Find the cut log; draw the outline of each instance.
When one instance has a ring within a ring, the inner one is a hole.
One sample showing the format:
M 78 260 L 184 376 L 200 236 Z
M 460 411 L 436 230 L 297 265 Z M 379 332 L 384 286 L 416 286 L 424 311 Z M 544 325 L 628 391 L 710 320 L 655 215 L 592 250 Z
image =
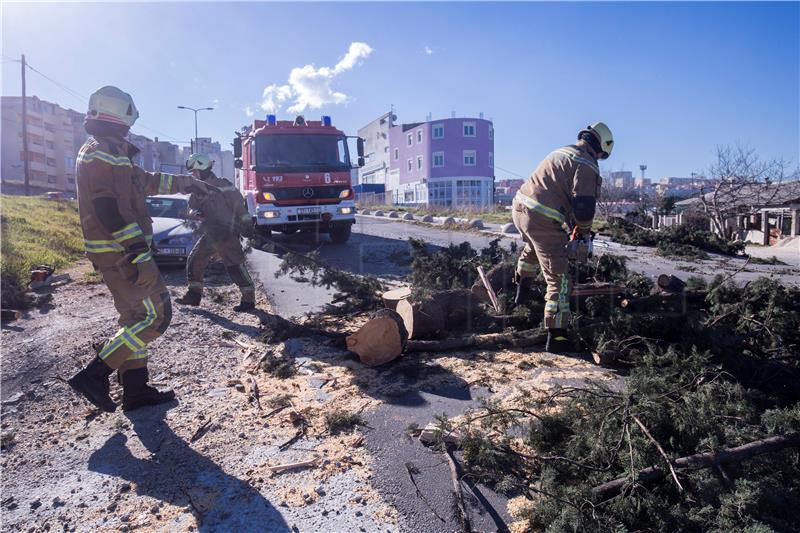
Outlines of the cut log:
M 547 333 L 540 330 L 526 330 L 518 332 L 477 335 L 471 335 L 454 338 L 438 340 L 409 340 L 405 352 L 436 352 L 467 349 L 489 349 L 493 350 L 507 348 L 522 348 L 536 346 L 544 346 L 547 339 Z
M 686 284 L 683 280 L 673 275 L 660 274 L 657 279 L 657 285 L 660 290 L 671 293 L 679 293 L 684 291 Z
M 6 309 L 1 309 L 1 316 L 2 322 L 13 321 L 19 319 L 22 313 L 18 310 Z
M 624 286 L 618 285 L 613 283 L 601 282 L 576 284 L 571 292 L 571 296 L 576 297 L 583 297 L 603 295 L 607 295 L 611 296 L 624 294 L 626 290 Z
M 621 306 L 627 310 L 636 312 L 659 311 L 676 311 L 683 312 L 689 307 L 695 307 L 703 304 L 707 295 L 707 291 L 687 291 L 674 294 L 658 294 L 623 300 Z
M 389 362 L 402 355 L 408 340 L 408 335 L 402 318 L 394 311 L 390 309 L 380 309 L 372 315 L 368 322 L 355 333 L 346 338 L 347 349 L 358 355 L 362 363 L 371 366 L 375 366 Z
M 609 350 L 603 350 L 605 351 L 592 352 L 592 356 L 595 363 L 600 366 L 605 367 L 610 367 L 614 366 L 616 362 L 620 355 L 619 351 Z
M 407 299 L 411 295 L 411 291 L 410 287 L 401 287 L 387 291 L 382 294 L 382 299 L 385 307 L 392 310 L 396 310 L 398 301 Z
M 419 302 L 411 302 L 407 300 L 402 300 L 398 302 L 396 310 L 405 326 L 409 339 L 416 339 L 434 336 L 444 329 L 445 325 L 445 313 L 441 306 L 437 303 L 432 298 L 428 297 Z
M 737 463 L 756 456 L 789 448 L 800 448 L 800 433 L 783 436 L 777 436 L 749 443 L 733 448 L 723 449 L 716 452 L 707 452 L 679 458 L 674 460 L 672 465 L 675 470 L 690 468 L 708 468 L 729 463 Z M 593 489 L 595 501 L 601 502 L 620 494 L 631 481 L 630 475 L 607 482 Z M 646 483 L 660 480 L 669 474 L 668 469 L 658 466 L 653 466 L 640 470 L 636 475 L 636 483 Z

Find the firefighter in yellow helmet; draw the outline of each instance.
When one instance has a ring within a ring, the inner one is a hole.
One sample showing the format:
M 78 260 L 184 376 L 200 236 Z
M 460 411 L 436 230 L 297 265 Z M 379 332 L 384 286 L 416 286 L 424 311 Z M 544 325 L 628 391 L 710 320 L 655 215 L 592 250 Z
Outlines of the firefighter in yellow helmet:
M 585 259 L 591 252 L 592 235 L 591 230 L 597 197 L 600 191 L 601 181 L 597 160 L 609 158 L 614 146 L 612 133 L 606 124 L 599 122 L 580 130 L 577 143 L 553 151 L 536 168 L 517 193 L 512 204 L 512 218 L 525 243 L 517 264 L 516 279 L 521 288 L 534 274 L 538 263 L 547 285 L 545 298 L 544 323 L 548 330 L 547 351 L 555 353 L 574 351 L 566 333 L 570 317 L 570 301 L 571 281 L 568 275 L 568 260 L 573 259 Z
M 152 223 L 145 200 L 148 195 L 188 192 L 206 194 L 213 188 L 190 176 L 148 172 L 133 164 L 133 159 L 139 150 L 124 138 L 139 115 L 130 95 L 113 86 L 104 86 L 91 95 L 84 125 L 89 137 L 80 150 L 77 159 L 77 188 L 80 217 L 87 256 L 100 273 L 112 296 L 119 315 L 119 329 L 99 350 L 97 355 L 87 366 L 68 381 L 69 385 L 91 403 L 104 411 L 112 412 L 117 408 L 109 393 L 109 375 L 117 369 L 123 389 L 122 406 L 125 411 L 174 400 L 173 391 L 162 392 L 148 385 L 148 344 L 164 333 L 171 320 L 170 296 L 151 253 Z
M 232 309 L 239 312 L 255 309 L 255 287 L 246 267 L 245 256 L 240 240 L 241 235 L 249 235 L 253 222 L 246 208 L 244 199 L 238 189 L 229 181 L 218 177 L 212 172 L 213 162 L 206 154 L 192 154 L 186 162 L 186 168 L 197 178 L 218 188 L 218 192 L 204 196 L 192 195 L 189 204 L 192 215 L 200 220 L 200 237 L 190 253 L 187 263 L 188 292 L 176 301 L 182 304 L 196 306 L 200 304 L 202 297 L 204 271 L 213 257 L 217 256 L 223 262 L 230 277 L 241 291 L 241 302 Z

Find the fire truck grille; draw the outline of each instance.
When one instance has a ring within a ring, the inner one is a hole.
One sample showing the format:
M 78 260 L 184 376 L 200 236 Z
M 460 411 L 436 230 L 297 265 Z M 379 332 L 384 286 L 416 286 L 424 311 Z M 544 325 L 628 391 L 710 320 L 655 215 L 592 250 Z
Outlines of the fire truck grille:
M 275 195 L 277 201 L 288 201 L 307 200 L 313 202 L 317 200 L 338 200 L 340 192 L 348 188 L 345 186 L 311 186 L 307 187 L 297 187 L 269 189 L 269 191 Z

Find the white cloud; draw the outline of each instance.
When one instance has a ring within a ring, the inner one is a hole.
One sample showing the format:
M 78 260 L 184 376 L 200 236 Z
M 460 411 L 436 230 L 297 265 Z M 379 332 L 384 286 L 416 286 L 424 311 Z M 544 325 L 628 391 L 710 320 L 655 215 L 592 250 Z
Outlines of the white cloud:
M 317 68 L 312 64 L 293 68 L 290 73 L 286 84 L 281 85 L 273 84 L 265 87 L 262 96 L 261 108 L 270 113 L 276 113 L 283 108 L 284 104 L 292 102 L 286 110 L 291 113 L 300 113 L 308 109 L 318 109 L 326 105 L 347 103 L 348 99 L 347 95 L 332 88 L 332 83 L 336 76 L 352 69 L 362 60 L 367 58 L 373 50 L 368 44 L 360 42 L 352 42 L 345 56 L 333 67 L 323 67 Z
M 431 55 L 434 53 L 433 49 L 426 45 L 424 49 L 425 53 L 430 56 Z
M 247 117 L 253 117 L 255 113 L 254 112 L 250 106 L 246 106 L 243 110 Z

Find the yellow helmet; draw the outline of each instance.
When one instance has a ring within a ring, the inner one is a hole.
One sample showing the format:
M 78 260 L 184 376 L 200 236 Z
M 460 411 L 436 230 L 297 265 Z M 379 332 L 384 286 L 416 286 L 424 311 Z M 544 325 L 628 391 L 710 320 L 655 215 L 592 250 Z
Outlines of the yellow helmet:
M 612 132 L 606 124 L 602 122 L 597 122 L 588 126 L 579 132 L 578 139 L 583 133 L 587 132 L 592 134 L 596 137 L 600 144 L 602 153 L 606 155 L 600 159 L 605 159 L 609 157 L 613 149 L 614 143 Z
M 213 167 L 213 162 L 208 155 L 200 153 L 195 153 L 197 154 L 192 154 L 186 162 L 186 166 L 187 170 L 191 171 L 195 170 L 202 171 L 209 170 Z
M 130 128 L 140 116 L 131 96 L 118 88 L 113 86 L 105 86 L 95 91 L 90 97 L 86 118 L 87 120 L 98 120 L 124 126 Z

